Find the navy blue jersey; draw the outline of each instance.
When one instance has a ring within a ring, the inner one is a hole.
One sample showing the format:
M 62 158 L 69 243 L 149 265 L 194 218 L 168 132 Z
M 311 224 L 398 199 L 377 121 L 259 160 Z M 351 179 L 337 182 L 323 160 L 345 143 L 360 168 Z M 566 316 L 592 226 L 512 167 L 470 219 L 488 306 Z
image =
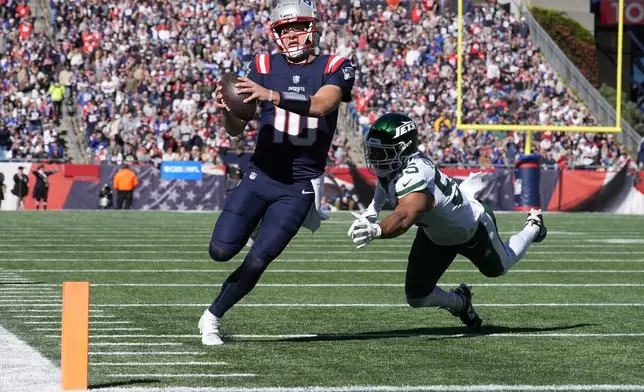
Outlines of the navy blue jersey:
M 302 116 L 277 107 L 268 102 L 261 102 L 260 126 L 257 144 L 251 160 L 251 164 L 275 180 L 284 183 L 292 183 L 316 178 L 324 172 L 328 153 L 336 130 L 338 111 L 334 111 L 320 118 Z M 326 55 L 318 56 L 313 62 L 303 65 L 295 65 L 287 62 L 282 54 L 264 54 L 257 56 L 250 64 L 247 77 L 266 88 L 281 92 L 294 92 L 312 96 L 324 85 L 334 85 L 342 88 L 342 101 L 347 102 L 351 101 L 351 91 L 355 78 L 355 70 L 348 59 L 340 56 Z

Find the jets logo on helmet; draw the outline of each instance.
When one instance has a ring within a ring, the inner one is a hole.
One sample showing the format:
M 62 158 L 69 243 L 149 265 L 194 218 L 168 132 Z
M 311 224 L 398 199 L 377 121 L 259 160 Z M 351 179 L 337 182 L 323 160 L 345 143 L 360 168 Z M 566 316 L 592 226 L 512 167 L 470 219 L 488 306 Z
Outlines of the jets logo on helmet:
M 395 137 L 398 137 L 404 134 L 413 130 L 416 130 L 416 124 L 411 120 L 396 128 L 395 133 Z
M 311 0 L 281 0 L 275 6 L 271 14 L 271 23 L 270 27 L 272 36 L 278 46 L 278 50 L 290 60 L 300 60 L 315 52 L 319 45 L 321 35 L 318 26 L 320 21 L 315 3 Z M 290 45 L 285 42 L 283 33 L 291 24 L 303 24 L 304 28 L 294 34 L 288 34 L 291 40 L 297 40 L 297 45 Z
M 379 177 L 385 177 L 402 169 L 406 165 L 407 160 L 418 153 L 418 129 L 416 124 L 409 116 L 399 113 L 388 113 L 377 119 L 373 124 L 365 137 L 364 148 L 365 146 L 365 157 L 368 168 L 371 172 Z

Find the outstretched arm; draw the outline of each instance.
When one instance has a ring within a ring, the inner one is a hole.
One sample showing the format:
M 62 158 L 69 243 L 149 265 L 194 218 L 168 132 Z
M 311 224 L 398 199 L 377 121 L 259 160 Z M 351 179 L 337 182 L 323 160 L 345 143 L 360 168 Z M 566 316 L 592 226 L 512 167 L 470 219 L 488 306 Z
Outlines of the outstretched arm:
M 395 210 L 389 216 L 379 223 L 372 223 L 365 217 L 355 214 L 357 220 L 349 234 L 359 249 L 365 246 L 376 238 L 395 238 L 407 232 L 420 218 L 424 212 L 431 210 L 434 206 L 435 201 L 433 195 L 426 190 L 416 192 L 412 192 L 401 198 Z
M 381 230 L 381 234 L 380 238 L 395 238 L 405 233 L 415 224 L 416 224 L 424 212 L 431 210 L 434 205 L 434 197 L 428 191 L 422 192 L 413 192 L 400 199 L 398 205 L 392 213 L 379 223 Z

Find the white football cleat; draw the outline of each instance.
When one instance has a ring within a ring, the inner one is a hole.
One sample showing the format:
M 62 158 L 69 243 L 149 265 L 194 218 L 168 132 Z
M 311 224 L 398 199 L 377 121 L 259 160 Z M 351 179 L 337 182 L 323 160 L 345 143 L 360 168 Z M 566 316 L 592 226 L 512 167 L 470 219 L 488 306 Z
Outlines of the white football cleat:
M 538 227 L 539 231 L 537 235 L 533 241 L 537 243 L 543 241 L 547 234 L 547 229 L 544 223 L 543 217 L 541 209 L 536 209 L 532 208 L 529 212 L 526 221 L 526 225 L 530 225 Z
M 215 345 L 220 345 L 224 344 L 220 336 L 219 325 L 220 327 L 220 319 L 215 316 L 207 309 L 206 309 L 201 317 L 199 321 L 198 327 L 200 332 L 202 336 L 202 344 L 210 346 Z

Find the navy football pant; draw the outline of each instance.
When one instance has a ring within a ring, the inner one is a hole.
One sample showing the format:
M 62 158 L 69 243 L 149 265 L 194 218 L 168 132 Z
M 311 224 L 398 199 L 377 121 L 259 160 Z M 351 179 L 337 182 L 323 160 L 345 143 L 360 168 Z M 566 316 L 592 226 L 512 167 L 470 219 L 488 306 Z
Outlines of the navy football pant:
M 222 317 L 224 313 L 251 291 L 270 262 L 279 256 L 302 225 L 314 201 L 314 192 L 310 181 L 288 185 L 273 180 L 257 170 L 251 170 L 244 177 L 241 183 L 234 189 L 225 202 L 224 208 L 214 228 L 209 251 L 211 258 L 217 261 L 228 261 L 243 248 L 255 227 L 261 219 L 257 238 L 242 264 L 225 281 L 218 296 L 210 307 L 211 313 L 218 317 Z

